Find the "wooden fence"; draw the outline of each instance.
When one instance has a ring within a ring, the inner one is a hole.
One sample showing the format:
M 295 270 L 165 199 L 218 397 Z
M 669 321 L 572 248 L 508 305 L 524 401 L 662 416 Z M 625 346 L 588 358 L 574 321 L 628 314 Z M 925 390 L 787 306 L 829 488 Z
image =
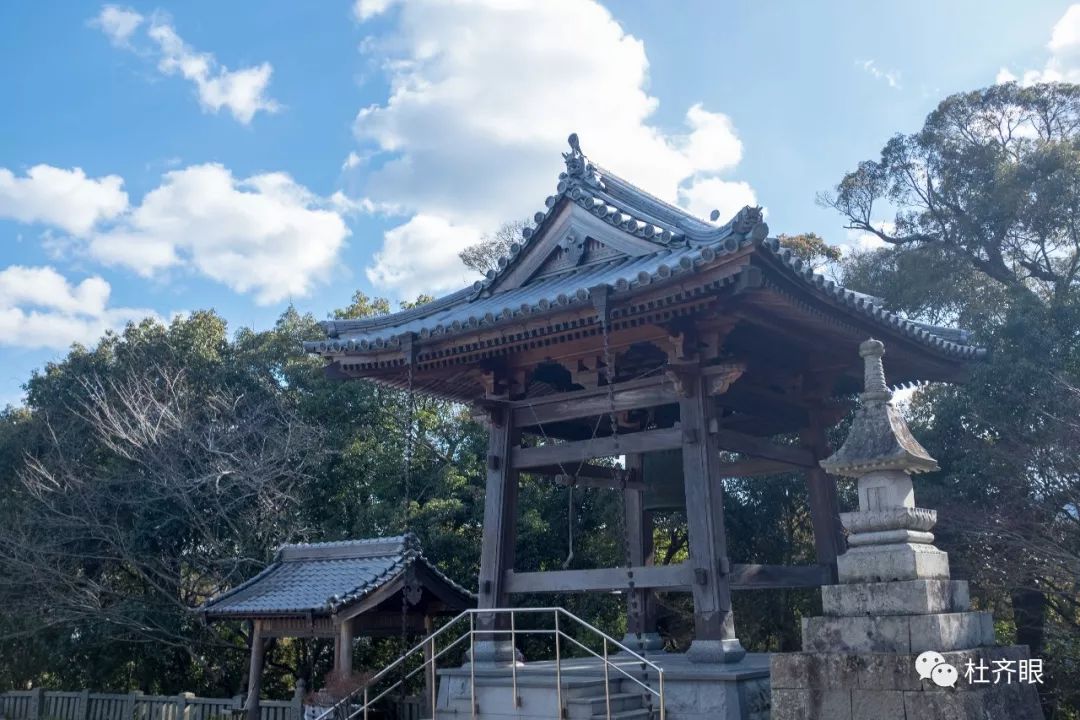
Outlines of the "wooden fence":
M 38 690 L 14 691 L 0 694 L 0 720 L 229 720 L 243 712 L 244 697 L 222 698 L 201 698 L 189 693 L 172 696 L 145 695 L 138 692 L 127 694 L 113 694 L 81 692 L 47 691 Z M 260 700 L 261 720 L 303 720 L 302 694 L 298 692 L 291 701 Z

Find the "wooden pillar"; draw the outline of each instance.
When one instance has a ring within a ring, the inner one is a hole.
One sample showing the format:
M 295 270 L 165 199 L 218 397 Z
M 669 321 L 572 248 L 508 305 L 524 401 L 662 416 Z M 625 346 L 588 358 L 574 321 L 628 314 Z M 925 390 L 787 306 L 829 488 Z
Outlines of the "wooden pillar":
M 425 685 L 424 704 L 430 717 L 435 717 L 435 697 L 437 679 L 434 658 L 435 653 L 434 642 L 424 642 L 423 651 L 425 666 Z M 434 632 L 434 623 L 431 615 L 424 615 L 424 624 L 425 637 L 429 638 Z
M 252 623 L 251 636 L 251 650 L 246 711 L 247 720 L 260 720 L 260 703 L 261 681 L 264 662 L 265 644 L 262 631 L 262 622 L 256 618 Z
M 836 581 L 836 558 L 846 550 L 846 542 L 841 522 L 837 488 L 835 479 L 818 466 L 806 470 L 806 478 L 817 559 L 819 564 L 832 567 L 833 581 Z M 800 433 L 801 444 L 814 453 L 815 460 L 823 459 L 830 454 L 826 436 L 826 428 L 819 413 L 811 410 L 810 415 L 810 426 Z
M 630 565 L 636 567 L 654 564 L 653 533 L 653 513 L 644 509 L 644 491 L 640 489 L 624 489 L 623 493 L 628 551 Z M 656 633 L 656 606 L 654 593 L 648 589 L 633 589 L 627 596 L 627 642 L 636 642 L 641 638 L 641 647 L 628 646 L 639 652 L 643 650 L 658 650 L 659 637 Z M 626 471 L 633 471 L 639 481 L 644 479 L 642 475 L 643 464 L 641 453 L 626 455 Z
M 687 654 L 692 662 L 735 662 L 746 655 L 735 634 L 728 575 L 730 567 L 726 543 L 724 512 L 724 492 L 719 469 L 719 450 L 715 438 L 709 431 L 713 405 L 698 365 L 686 364 L 675 373 L 680 391 L 680 426 L 683 432 L 683 463 L 690 562 L 694 572 L 692 591 L 694 604 L 695 638 Z
M 489 411 L 489 439 L 487 463 L 487 472 L 479 582 L 478 609 L 507 607 L 509 600 L 505 587 L 505 572 L 513 569 L 516 543 L 518 473 L 511 466 L 511 449 L 518 436 L 512 424 L 512 415 L 506 408 L 496 407 Z M 480 615 L 477 623 L 484 629 L 493 629 L 493 617 Z
M 352 674 L 354 627 L 352 617 L 341 622 L 338 627 L 338 633 L 335 640 L 334 674 L 341 679 L 349 679 Z

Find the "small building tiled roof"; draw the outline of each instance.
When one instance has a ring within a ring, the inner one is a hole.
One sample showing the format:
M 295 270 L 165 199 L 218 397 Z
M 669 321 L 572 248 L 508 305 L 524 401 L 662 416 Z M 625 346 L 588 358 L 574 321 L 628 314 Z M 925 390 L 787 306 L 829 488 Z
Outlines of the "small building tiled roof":
M 329 615 L 366 597 L 383 586 L 395 581 L 409 570 L 423 569 L 426 582 L 440 585 L 437 594 L 450 600 L 451 609 L 463 609 L 474 604 L 473 595 L 442 573 L 421 554 L 419 544 L 414 534 L 400 536 L 311 544 L 292 544 L 282 546 L 271 563 L 260 573 L 243 583 L 209 600 L 197 610 L 209 619 L 244 618 L 260 616 L 308 614 L 316 616 Z

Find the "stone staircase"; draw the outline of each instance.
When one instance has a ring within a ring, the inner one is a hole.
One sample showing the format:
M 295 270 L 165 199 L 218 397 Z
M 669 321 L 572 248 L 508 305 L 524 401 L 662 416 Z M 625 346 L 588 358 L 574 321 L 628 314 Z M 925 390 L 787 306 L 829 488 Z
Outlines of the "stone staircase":
M 660 717 L 655 697 L 650 709 L 649 699 L 640 686 L 630 680 L 611 678 L 606 682 L 607 694 L 604 679 L 586 678 L 574 678 L 564 676 L 562 694 L 566 720 L 608 720 L 608 702 L 610 701 L 610 720 L 655 720 Z M 531 687 L 524 684 L 519 688 L 521 701 L 517 714 L 505 713 L 521 720 L 532 719 L 552 720 L 555 695 L 554 687 Z M 447 705 L 437 708 L 436 718 L 453 718 L 457 720 L 464 720 L 471 717 L 468 698 L 452 699 Z M 499 715 L 498 708 L 488 707 L 487 712 L 495 711 Z

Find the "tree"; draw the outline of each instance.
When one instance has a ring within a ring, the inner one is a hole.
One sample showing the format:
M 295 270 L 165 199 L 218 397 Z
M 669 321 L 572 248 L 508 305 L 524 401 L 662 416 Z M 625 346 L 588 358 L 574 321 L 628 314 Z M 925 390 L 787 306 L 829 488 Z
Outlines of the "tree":
M 1021 293 L 1032 293 L 1045 301 L 1073 291 L 1080 268 L 1080 230 L 1075 223 L 1080 195 L 1080 86 L 1052 83 L 1025 87 L 1010 83 L 948 97 L 928 117 L 920 133 L 894 136 L 884 147 L 879 161 L 865 161 L 842 179 L 833 193 L 821 195 L 821 201 L 845 215 L 849 228 L 869 232 L 890 245 L 934 249 L 955 262 L 973 267 L 987 278 Z M 897 208 L 891 227 L 877 217 L 879 207 L 887 202 Z
M 799 258 L 811 264 L 828 263 L 840 261 L 842 253 L 840 248 L 827 244 L 823 238 L 812 232 L 792 235 L 780 234 L 777 238 L 781 246 L 788 248 Z
M 937 533 L 954 557 L 957 574 L 972 578 L 980 601 L 999 610 L 1000 628 L 1039 655 L 1045 653 L 1056 683 L 1045 700 L 1063 712 L 1078 705 L 1076 660 L 1080 655 L 1080 590 L 1074 568 L 1080 553 L 1080 528 L 1075 510 L 1080 488 L 1080 465 L 1071 449 L 1076 439 L 1072 419 L 1080 414 L 1080 398 L 1073 390 L 1080 382 L 1080 298 L 1077 293 L 1080 240 L 1076 224 L 1080 182 L 1080 87 L 1050 83 L 1028 87 L 1008 84 L 945 98 L 918 133 L 894 136 L 886 145 L 879 160 L 863 162 L 821 201 L 843 213 L 849 227 L 872 233 L 887 244 L 884 248 L 856 253 L 841 262 L 840 279 L 845 286 L 880 296 L 890 309 L 924 321 L 959 324 L 971 329 L 976 342 L 990 349 L 989 360 L 975 364 L 966 385 L 924 388 L 912 400 L 913 430 L 941 464 L 942 471 L 921 480 L 920 498 L 942 513 Z M 891 223 L 878 214 L 885 203 L 896 210 Z
M 522 242 L 524 228 L 530 224 L 524 220 L 503 222 L 493 233 L 483 235 L 480 242 L 468 247 L 459 253 L 459 258 L 468 268 L 482 273 L 499 269 L 499 259 L 508 256 L 511 244 Z

